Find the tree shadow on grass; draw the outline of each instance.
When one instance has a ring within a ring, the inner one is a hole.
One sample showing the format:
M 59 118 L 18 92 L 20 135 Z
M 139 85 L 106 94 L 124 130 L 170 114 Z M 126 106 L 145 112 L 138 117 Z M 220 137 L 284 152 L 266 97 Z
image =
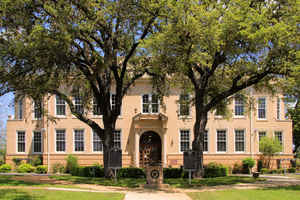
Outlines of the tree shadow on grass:
M 296 191 L 300 192 L 300 185 L 295 185 L 293 186 L 287 186 L 273 187 L 264 188 L 263 190 L 285 190 Z
M 29 194 L 24 191 L 13 189 L 0 189 L 0 200 L 5 200 L 9 199 L 10 200 L 40 200 L 44 198 L 41 196 L 33 196 Z

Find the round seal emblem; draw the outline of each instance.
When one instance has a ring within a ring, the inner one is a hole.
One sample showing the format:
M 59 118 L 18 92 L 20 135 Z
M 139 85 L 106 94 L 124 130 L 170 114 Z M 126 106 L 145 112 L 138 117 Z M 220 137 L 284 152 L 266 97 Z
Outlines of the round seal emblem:
M 152 170 L 150 174 L 153 179 L 157 179 L 158 178 L 160 174 L 158 170 L 154 169 L 155 170 Z

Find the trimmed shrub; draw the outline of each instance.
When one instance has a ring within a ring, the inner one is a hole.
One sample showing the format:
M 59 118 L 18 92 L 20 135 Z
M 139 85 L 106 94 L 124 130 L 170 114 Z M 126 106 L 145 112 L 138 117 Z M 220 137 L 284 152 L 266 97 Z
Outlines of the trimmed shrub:
M 263 167 L 263 161 L 261 160 L 257 160 L 257 171 L 260 172 Z
M 184 170 L 181 168 L 164 168 L 163 170 L 163 174 L 164 178 L 183 178 L 184 174 L 183 176 Z
M 8 164 L 4 164 L 0 166 L 0 172 L 2 173 L 6 173 L 11 171 L 12 167 Z
M 4 160 L 0 158 L 0 166 L 6 163 L 5 162 Z
M 65 172 L 65 168 L 63 164 L 59 163 L 55 163 L 52 165 L 52 169 L 53 173 L 64 173 Z
M 296 173 L 296 168 L 289 168 L 288 171 L 288 173 Z
M 234 174 L 241 174 L 243 172 L 243 168 L 242 164 L 236 163 L 235 163 L 233 167 L 232 172 Z
M 22 163 L 22 159 L 20 158 L 13 158 L 12 160 L 14 163 L 15 167 L 17 167 Z
M 263 168 L 259 171 L 263 174 L 269 174 L 270 172 L 270 170 L 266 168 Z
M 68 155 L 68 157 L 66 159 L 67 162 L 66 167 L 66 173 L 69 173 L 73 175 L 77 174 L 77 169 L 79 166 L 77 157 L 72 155 Z
M 39 166 L 43 164 L 42 161 L 42 156 L 38 155 L 36 156 L 34 156 L 27 161 L 28 164 L 32 164 L 30 165 L 37 167 L 35 166 Z
M 35 167 L 32 166 L 32 165 L 25 163 L 20 165 L 17 167 L 17 172 L 22 173 L 30 173 L 35 171 Z
M 242 160 L 243 165 L 244 173 L 248 173 L 249 175 L 251 173 L 251 169 L 253 168 L 255 164 L 255 160 L 253 158 L 249 157 Z
M 120 178 L 143 178 L 145 177 L 145 173 L 143 169 L 139 168 L 131 167 L 127 168 L 121 168 L 118 172 L 117 176 Z
M 211 162 L 213 163 L 210 163 L 206 166 L 204 168 L 204 178 L 223 177 L 228 175 L 228 168 L 221 164 L 215 163 L 216 162 Z
M 35 172 L 35 173 L 42 174 L 46 174 L 48 170 L 47 167 L 47 166 L 40 165 L 36 167 Z

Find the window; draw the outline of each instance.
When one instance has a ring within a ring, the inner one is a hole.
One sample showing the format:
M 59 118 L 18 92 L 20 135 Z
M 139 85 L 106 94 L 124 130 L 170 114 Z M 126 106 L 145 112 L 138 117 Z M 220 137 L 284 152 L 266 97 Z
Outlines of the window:
M 93 115 L 96 115 L 94 116 L 98 115 L 102 115 L 102 113 L 100 109 L 100 107 L 97 103 L 97 102 L 96 98 L 93 98 Z
M 17 152 L 21 153 L 24 152 L 25 152 L 25 131 L 18 131 L 17 134 Z
M 188 94 L 181 94 L 180 97 L 180 116 L 188 116 L 190 115 L 190 111 L 189 100 L 190 99 Z
M 277 99 L 277 120 L 280 120 L 281 118 L 280 116 L 281 110 L 280 102 L 281 103 L 279 96 Z
M 208 131 L 205 131 L 204 134 L 204 141 L 203 150 L 204 152 L 208 152 Z
M 19 98 L 18 105 L 18 119 L 23 119 L 23 98 L 21 98 L 20 100 Z
M 190 131 L 188 130 L 180 130 L 180 152 L 184 152 L 189 150 L 190 148 Z
M 259 143 L 260 145 L 260 141 L 261 141 L 263 137 L 266 137 L 266 132 L 260 132 L 258 133 L 259 135 Z M 261 152 L 261 148 L 259 144 L 259 152 Z
M 33 132 L 33 152 L 36 153 L 41 153 L 42 151 L 42 133 L 40 131 L 37 131 Z
M 245 150 L 245 131 L 243 130 L 235 130 L 235 152 L 244 152 Z
M 263 98 L 258 98 L 258 119 L 266 119 L 266 98 L 262 97 Z
M 226 152 L 227 148 L 226 130 L 218 130 L 217 133 L 217 152 Z
M 84 150 L 84 130 L 74 130 L 74 151 L 77 152 L 83 152 Z
M 114 147 L 122 149 L 121 148 L 121 130 L 115 130 L 113 136 L 113 143 Z
M 282 132 L 280 131 L 275 131 L 274 135 L 276 139 L 277 138 L 278 139 L 281 145 L 283 145 L 283 141 Z
M 41 101 L 34 101 L 34 119 L 41 119 L 42 117 L 42 105 Z
M 284 103 L 284 117 L 286 120 L 289 119 L 288 111 L 289 107 L 289 104 L 287 100 L 285 100 Z
M 76 112 L 83 114 L 84 111 L 82 102 L 82 98 L 79 96 L 74 96 L 73 99 L 74 107 Z
M 103 150 L 103 144 L 101 140 L 101 139 L 97 133 L 93 131 L 93 151 L 96 152 L 102 152 Z
M 152 95 L 150 94 L 146 94 L 142 96 L 142 113 L 158 113 L 159 111 L 159 103 L 157 95 L 153 94 Z
M 116 96 L 117 95 L 113 94 L 111 96 L 111 107 L 112 111 L 115 111 L 116 109 Z
M 66 148 L 66 141 L 65 130 L 56 130 L 56 152 L 65 152 Z
M 66 108 L 65 110 L 66 105 L 65 102 L 60 96 L 56 95 L 56 115 L 59 116 L 65 116 L 66 112 Z
M 235 107 L 234 112 L 235 116 L 241 117 L 239 116 L 244 116 L 244 99 L 240 96 L 236 96 L 234 100 L 235 103 Z

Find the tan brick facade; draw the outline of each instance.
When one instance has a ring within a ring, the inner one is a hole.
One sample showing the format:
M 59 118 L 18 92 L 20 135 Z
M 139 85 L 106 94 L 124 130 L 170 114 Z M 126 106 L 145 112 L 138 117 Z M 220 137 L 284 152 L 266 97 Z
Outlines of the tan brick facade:
M 179 106 L 178 102 L 181 91 L 173 89 L 168 97 L 164 97 L 164 104 L 159 106 L 159 114 L 142 114 L 142 94 L 152 94 L 152 87 L 148 80 L 139 80 L 124 98 L 123 103 L 122 113 L 117 122 L 116 129 L 121 130 L 121 145 L 123 153 L 123 166 L 139 166 L 140 154 L 140 138 L 142 134 L 148 131 L 152 131 L 158 134 L 161 139 L 161 160 L 165 166 L 169 166 L 178 167 L 182 165 L 183 155 L 180 151 L 180 130 L 189 131 L 189 143 L 190 147 L 193 138 L 194 108 L 191 107 L 189 116 L 184 118 L 179 115 Z M 50 166 L 57 162 L 65 162 L 66 155 L 71 154 L 78 156 L 80 165 L 91 165 L 97 163 L 102 163 L 102 156 L 101 152 L 93 152 L 93 134 L 91 129 L 84 123 L 73 117 L 66 104 L 66 115 L 62 117 L 57 117 L 56 122 L 49 120 L 45 117 L 40 120 L 33 120 L 33 109 L 32 100 L 25 98 L 22 104 L 22 119 L 19 119 L 20 110 L 18 101 L 15 107 L 15 117 L 8 120 L 7 125 L 7 161 L 12 163 L 12 158 L 17 157 L 17 158 L 26 157 L 33 154 L 33 131 L 41 131 L 42 139 L 42 152 L 44 164 L 48 164 L 48 155 L 49 157 Z M 273 137 L 275 132 L 280 131 L 282 135 L 283 151 L 280 155 L 283 158 L 292 158 L 292 122 L 284 117 L 284 103 L 279 95 L 281 102 L 277 103 L 278 95 L 270 95 L 266 93 L 258 93 L 253 91 L 252 96 L 255 100 L 260 97 L 265 97 L 266 118 L 262 120 L 258 120 L 257 110 L 259 106 L 256 104 L 255 109 L 250 111 L 245 108 L 244 116 L 234 117 L 234 113 L 230 119 L 223 119 L 210 112 L 207 126 L 208 136 L 208 150 L 204 156 L 205 163 L 215 161 L 228 165 L 232 165 L 236 162 L 241 162 L 242 158 L 249 157 L 257 158 L 259 154 L 259 145 L 258 147 L 259 132 L 265 132 L 268 136 Z M 83 130 L 84 140 L 84 152 L 74 152 L 74 129 Z M 56 130 L 65 130 L 65 152 L 56 152 Z M 226 152 L 217 152 L 217 130 L 225 131 L 226 148 Z M 244 135 L 244 152 L 236 152 L 235 145 L 237 143 L 235 133 L 239 129 Z M 25 131 L 25 152 L 17 152 L 17 131 Z M 53 95 L 44 104 L 50 115 L 56 116 L 56 101 Z M 90 118 L 101 124 L 101 116 L 94 116 L 90 113 Z M 278 104 L 280 109 L 280 119 L 277 119 Z M 234 102 L 228 107 L 234 112 Z

